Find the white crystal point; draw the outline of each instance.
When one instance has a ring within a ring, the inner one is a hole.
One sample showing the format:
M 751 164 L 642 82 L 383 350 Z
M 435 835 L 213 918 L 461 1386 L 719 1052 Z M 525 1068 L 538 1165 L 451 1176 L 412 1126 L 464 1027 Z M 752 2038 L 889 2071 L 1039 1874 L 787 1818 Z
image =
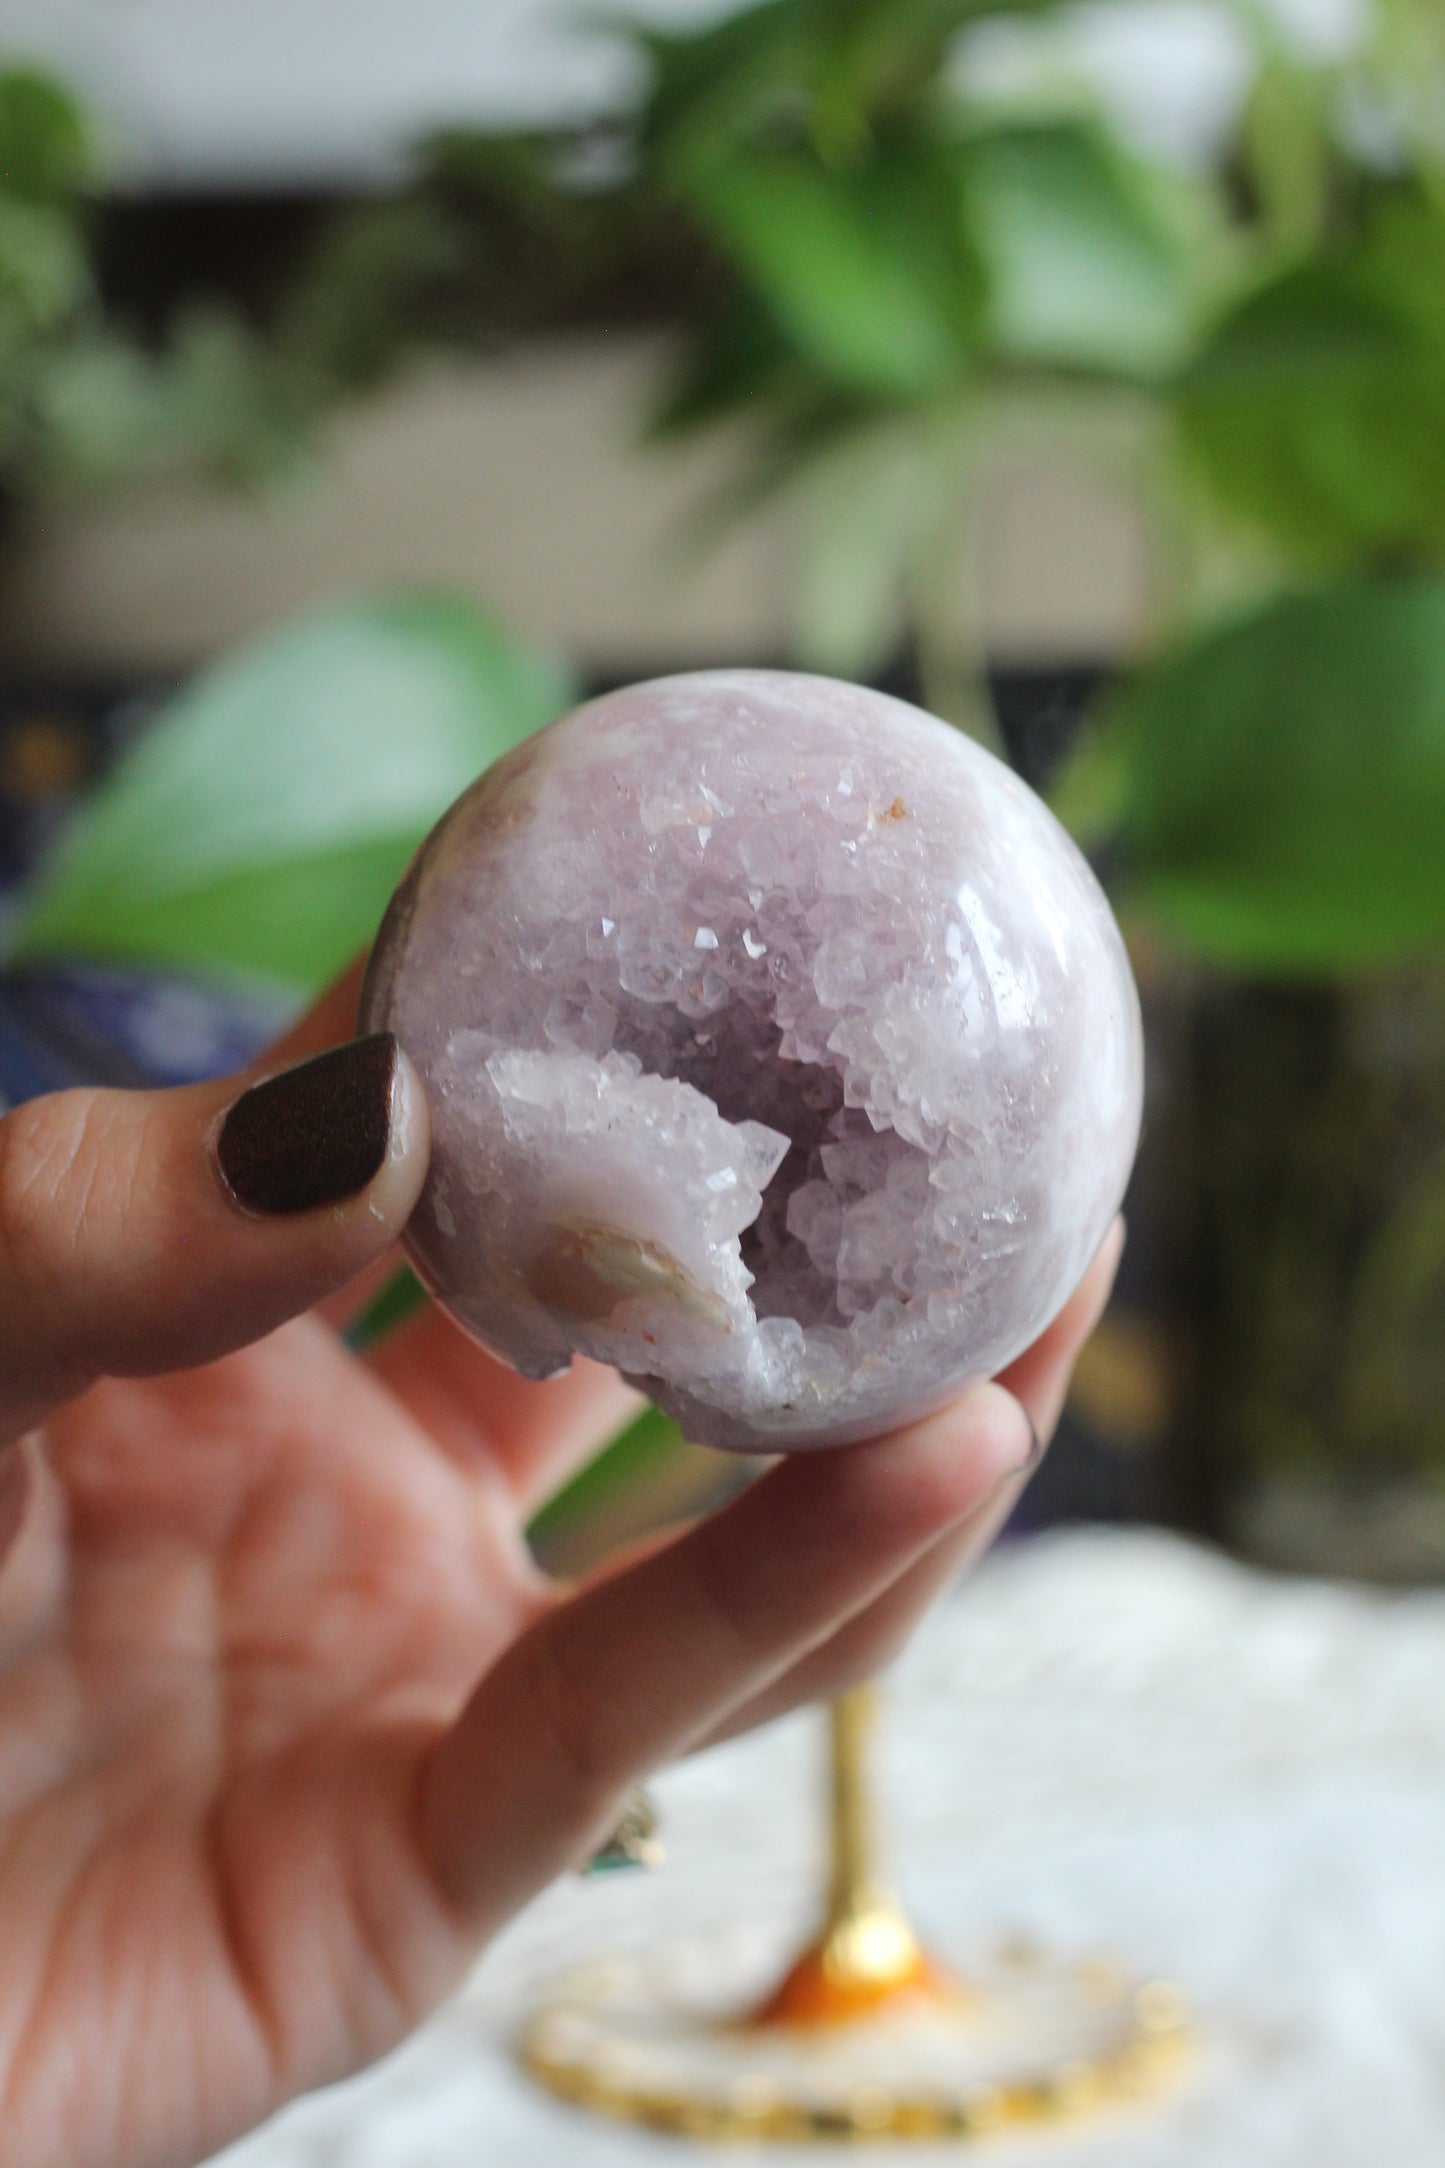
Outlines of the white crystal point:
M 675 677 L 627 689 L 578 709 L 489 770 L 434 830 L 391 904 L 367 975 L 362 1028 L 394 1030 L 427 1083 L 434 1135 L 432 1171 L 406 1240 L 420 1277 L 468 1330 L 528 1377 L 549 1376 L 580 1352 L 616 1366 L 704 1443 L 765 1452 L 843 1442 L 885 1429 L 1004 1366 L 1039 1334 L 1077 1284 L 1119 1205 L 1137 1143 L 1143 1070 L 1137 998 L 1121 938 L 1097 880 L 1049 811 L 1005 766 L 939 721 L 887 696 L 807 675 L 736 671 Z

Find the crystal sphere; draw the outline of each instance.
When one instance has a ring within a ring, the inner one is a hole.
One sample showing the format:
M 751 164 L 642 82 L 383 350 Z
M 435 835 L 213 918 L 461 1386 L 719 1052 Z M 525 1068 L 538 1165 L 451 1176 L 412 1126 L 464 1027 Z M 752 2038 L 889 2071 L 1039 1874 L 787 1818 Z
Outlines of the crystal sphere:
M 468 1331 L 528 1378 L 546 1378 L 583 1353 L 620 1370 L 703 1443 L 764 1452 L 845 1442 L 895 1425 L 1004 1366 L 1036 1337 L 1077 1285 L 1119 1205 L 1137 1141 L 1143 1076 L 1138 1003 L 1122 939 L 1093 873 L 1046 807 L 1002 764 L 940 721 L 886 696 L 809 675 L 735 670 L 673 677 L 611 694 L 566 716 L 489 769 L 440 821 L 397 891 L 379 934 L 362 999 L 362 1028 L 394 1030 L 427 1085 L 435 1139 L 429 1179 L 405 1240 L 421 1280 Z

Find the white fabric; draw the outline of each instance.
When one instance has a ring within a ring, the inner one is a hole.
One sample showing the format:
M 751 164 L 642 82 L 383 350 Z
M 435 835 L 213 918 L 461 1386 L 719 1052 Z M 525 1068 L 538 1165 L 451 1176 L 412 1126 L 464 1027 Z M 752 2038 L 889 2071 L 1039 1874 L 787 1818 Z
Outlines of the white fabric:
M 999 1555 L 925 1628 L 891 1680 L 883 1770 L 898 1878 L 927 1936 L 958 1963 L 1020 1931 L 1064 1955 L 1113 1954 L 1138 1973 L 1178 1979 L 1194 2004 L 1205 2044 L 1196 2078 L 1175 2101 L 1136 2119 L 1001 2146 L 1014 2168 L 1316 2168 L 1438 2168 L 1445 2155 L 1445 1593 L 1382 1596 L 1355 1588 L 1267 1580 L 1161 1534 L 1082 1531 L 1041 1539 Z M 702 1758 L 659 1781 L 670 1862 L 660 1873 L 554 1887 L 497 1944 L 463 1996 L 378 2072 L 297 2106 L 225 2157 L 226 2168 L 523 2168 L 555 2160 L 585 2168 L 684 2158 L 684 2143 L 591 2122 L 534 2090 L 509 2060 L 508 2034 L 556 1969 L 604 1950 L 655 1944 L 749 1915 L 776 1921 L 780 1944 L 804 1928 L 817 1847 L 819 1720 L 809 1715 Z M 904 2160 L 908 2149 L 874 2145 L 870 2161 Z

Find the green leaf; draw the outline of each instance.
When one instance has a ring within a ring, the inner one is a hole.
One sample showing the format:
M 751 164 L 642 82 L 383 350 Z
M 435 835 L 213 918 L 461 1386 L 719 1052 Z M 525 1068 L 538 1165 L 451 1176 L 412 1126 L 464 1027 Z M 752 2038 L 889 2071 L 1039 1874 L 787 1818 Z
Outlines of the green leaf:
M 880 427 L 847 440 L 832 457 L 820 462 L 803 494 L 795 615 L 799 665 L 844 677 L 861 678 L 891 662 L 903 643 L 908 572 L 916 545 L 920 516 L 919 444 L 899 428 Z
M 651 432 L 658 439 L 684 435 L 748 411 L 755 403 L 785 395 L 801 373 L 789 341 L 754 295 L 745 292 L 731 295 L 711 319 L 688 333 L 666 381 Z
M 301 989 L 324 984 L 373 932 L 419 838 L 407 833 L 266 867 L 264 874 L 253 867 L 175 893 L 129 894 L 118 917 L 98 920 L 43 911 L 22 938 L 26 952 L 38 941 L 46 948 L 131 959 L 158 960 L 203 974 L 218 967 Z
M 43 203 L 73 195 L 95 177 L 95 159 L 86 120 L 79 106 L 57 82 L 36 70 L 17 68 L 0 73 L 0 187 L 7 196 Z
M 402 598 L 328 611 L 248 648 L 208 673 L 173 701 L 71 823 L 32 889 L 17 931 L 15 952 L 153 960 L 263 975 L 305 991 L 325 983 L 372 934 L 393 885 L 424 834 L 453 798 L 490 762 L 567 706 L 571 688 L 557 667 L 465 603 L 444 599 Z
M 1157 375 L 1181 360 L 1195 325 L 1201 277 L 1211 258 L 1209 222 L 1202 201 L 1183 182 L 1132 159 L 1087 121 L 995 125 L 966 146 L 967 199 L 989 283 L 991 321 L 995 342 L 1008 357 L 1055 365 L 1108 369 L 1139 376 Z
M 642 143 L 649 158 L 716 157 L 782 134 L 807 141 L 825 161 L 840 163 L 861 153 L 896 115 L 929 109 L 946 82 L 951 52 L 959 32 L 972 22 L 999 12 L 998 0 L 764 0 L 695 31 L 657 32 L 627 21 L 618 24 L 641 52 L 652 78 L 643 118 Z M 1048 12 L 1058 0 L 1012 0 L 1008 15 Z
M 855 426 L 830 450 L 820 451 L 798 478 L 801 517 L 795 604 L 796 640 L 800 665 L 848 678 L 864 678 L 892 661 L 901 649 L 916 602 L 919 570 L 955 556 L 972 477 L 973 417 L 966 405 L 953 412 L 949 428 L 940 413 L 891 415 L 868 426 Z
M 1265 29 L 1254 78 L 1240 122 L 1238 154 L 1246 187 L 1253 199 L 1254 216 L 1272 248 L 1284 256 L 1318 245 L 1330 206 L 1332 169 L 1336 156 L 1338 84 L 1332 72 Z
M 959 33 L 981 19 L 1003 13 L 1012 18 L 1053 11 L 1059 0 L 1014 0 L 1001 10 L 998 0 L 844 0 L 813 0 L 818 48 L 816 99 L 824 112 L 845 98 L 866 125 L 880 116 L 928 104 L 947 74 Z
M 1351 582 L 1273 602 L 1241 622 L 1207 633 L 1145 673 L 1118 697 L 1107 716 L 1101 746 L 1117 785 L 1125 903 L 1191 949 L 1245 971 L 1315 975 L 1383 963 L 1445 943 L 1445 582 L 1417 580 Z
M 59 209 L 10 197 L 0 190 L 0 360 L 10 359 L 36 337 L 51 332 L 77 309 L 90 293 L 90 271 L 77 223 Z
M 410 1267 L 404 1265 L 388 1280 L 346 1330 L 347 1344 L 359 1353 L 373 1348 L 425 1309 L 430 1298 Z
M 840 384 L 878 397 L 917 397 L 957 384 L 969 368 L 982 306 L 982 280 L 964 230 L 953 177 L 942 161 L 912 153 L 880 155 L 845 173 L 830 173 L 808 152 L 759 152 L 693 167 L 684 182 L 687 201 L 807 360 Z
M 1178 387 L 1178 422 L 1184 453 L 1222 507 L 1307 562 L 1341 566 L 1434 558 L 1445 546 L 1445 312 L 1439 267 L 1445 262 L 1445 213 L 1417 204 L 1379 214 L 1361 244 L 1331 250 L 1278 276 L 1244 300 L 1218 327 Z
M 793 105 L 817 60 L 817 39 L 810 6 L 800 10 L 792 0 L 762 0 L 701 28 L 676 32 L 652 29 L 627 17 L 616 25 L 630 38 L 651 79 L 641 118 L 641 143 L 646 160 L 659 168 L 674 160 L 709 159 L 728 152 L 780 109 Z
M 33 492 L 100 492 L 137 478 L 151 480 L 190 470 L 232 485 L 254 485 L 273 479 L 299 464 L 306 445 L 303 409 L 286 377 L 257 337 L 231 312 L 212 307 L 185 312 L 160 351 L 147 350 L 119 333 L 88 328 L 75 339 L 57 342 L 35 363 L 31 404 L 33 440 L 18 481 Z
M 95 326 L 73 341 L 57 342 L 36 364 L 30 404 L 32 429 L 28 461 L 21 477 L 25 490 L 101 490 L 132 474 L 148 473 L 162 463 L 166 443 L 157 359 L 126 339 Z
M 437 299 L 466 267 L 466 252 L 458 220 L 436 202 L 426 197 L 357 207 L 335 221 L 282 310 L 272 339 L 289 372 L 318 400 L 337 391 L 366 392 L 382 384 L 416 340 L 418 320 L 426 323 L 437 315 Z

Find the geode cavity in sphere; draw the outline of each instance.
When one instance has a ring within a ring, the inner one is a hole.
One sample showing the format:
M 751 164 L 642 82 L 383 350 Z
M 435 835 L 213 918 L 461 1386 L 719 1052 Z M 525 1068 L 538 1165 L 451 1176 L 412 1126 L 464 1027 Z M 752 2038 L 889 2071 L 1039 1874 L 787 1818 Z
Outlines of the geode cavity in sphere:
M 426 1081 L 435 1135 L 431 1175 L 406 1240 L 422 1279 L 467 1329 L 526 1376 L 545 1378 L 581 1352 L 618 1367 L 704 1443 L 761 1450 L 836 1443 L 887 1428 L 1009 1362 L 1049 1322 L 1088 1266 L 1123 1192 L 1138 1133 L 1142 1066 L 1137 1002 L 1122 942 L 1098 883 L 1051 814 L 1009 770 L 945 725 L 893 699 L 815 677 L 731 671 L 666 679 L 611 695 L 571 714 L 493 767 L 439 823 L 392 902 L 367 977 L 362 1027 L 394 1030 Z

